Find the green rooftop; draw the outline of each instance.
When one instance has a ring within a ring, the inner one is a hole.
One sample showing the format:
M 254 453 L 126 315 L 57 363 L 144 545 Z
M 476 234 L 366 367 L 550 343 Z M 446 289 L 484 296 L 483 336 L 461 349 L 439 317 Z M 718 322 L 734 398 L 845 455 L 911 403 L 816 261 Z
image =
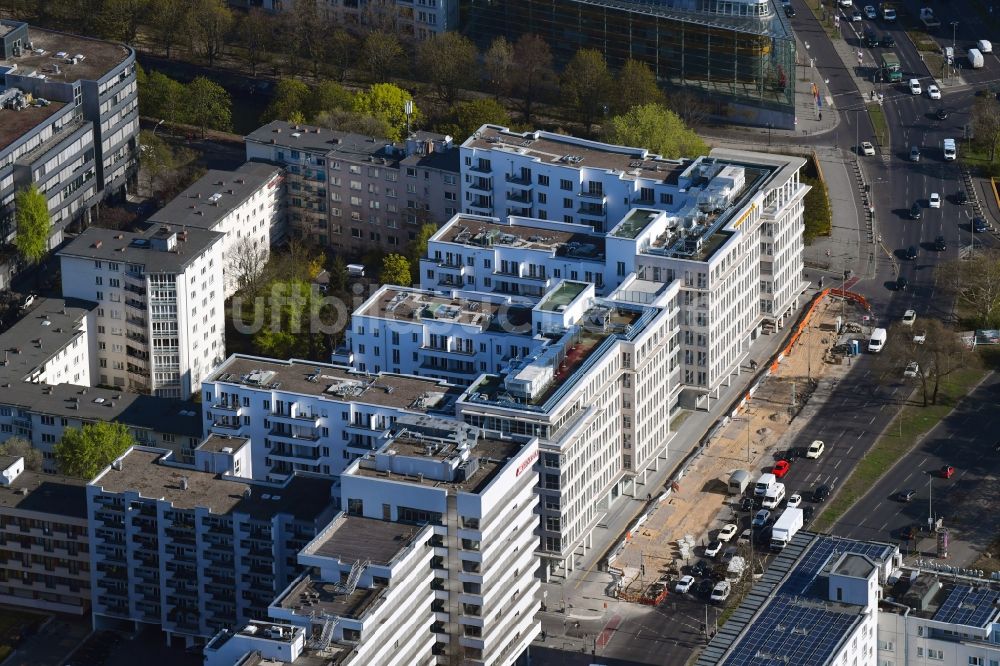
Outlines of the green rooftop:
M 659 212 L 645 209 L 638 208 L 630 211 L 616 228 L 612 231 L 613 236 L 621 238 L 634 239 L 658 216 Z
M 569 281 L 562 281 L 560 285 L 541 302 L 538 306 L 539 310 L 550 311 L 559 311 L 560 306 L 567 306 L 571 303 L 589 286 L 588 283 Z

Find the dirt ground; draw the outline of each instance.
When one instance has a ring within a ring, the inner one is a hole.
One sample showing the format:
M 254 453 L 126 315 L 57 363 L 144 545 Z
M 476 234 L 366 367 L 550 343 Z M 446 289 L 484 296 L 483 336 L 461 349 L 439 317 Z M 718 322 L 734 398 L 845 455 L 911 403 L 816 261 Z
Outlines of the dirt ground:
M 677 490 L 657 506 L 638 530 L 632 534 L 626 547 L 615 561 L 615 566 L 624 570 L 624 587 L 630 590 L 642 589 L 666 573 L 674 573 L 682 563 L 677 541 L 689 534 L 699 546 L 707 542 L 708 529 L 713 528 L 726 500 L 728 476 L 736 469 L 747 469 L 755 479 L 761 469 L 774 463 L 773 451 L 789 448 L 800 425 L 792 416 L 800 409 L 811 390 L 811 379 L 843 376 L 850 367 L 845 363 L 834 363 L 828 352 L 837 343 L 836 322 L 838 316 L 845 315 L 848 322 L 860 322 L 863 312 L 851 302 L 828 296 L 816 306 L 812 319 L 789 356 L 782 360 L 776 373 L 767 377 L 744 409 L 715 437 L 705 453 L 692 463 Z M 689 561 L 698 559 L 693 553 Z

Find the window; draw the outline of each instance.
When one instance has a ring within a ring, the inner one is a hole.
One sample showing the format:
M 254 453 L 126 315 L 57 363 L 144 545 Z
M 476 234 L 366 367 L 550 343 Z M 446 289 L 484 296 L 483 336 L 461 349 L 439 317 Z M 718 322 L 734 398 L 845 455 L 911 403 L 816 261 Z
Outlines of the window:
M 569 198 L 564 198 L 563 201 L 563 207 L 569 209 L 573 208 L 573 199 Z
M 538 178 L 538 184 L 542 186 L 548 186 L 550 181 L 548 175 L 539 175 Z
M 984 661 L 983 657 L 977 656 L 968 656 L 968 662 L 969 666 L 984 666 Z
M 573 191 L 573 186 L 572 181 L 565 179 L 560 179 L 560 189 L 567 191 Z
M 927 648 L 927 655 L 928 659 L 942 661 L 944 658 L 943 650 L 936 649 L 932 648 Z

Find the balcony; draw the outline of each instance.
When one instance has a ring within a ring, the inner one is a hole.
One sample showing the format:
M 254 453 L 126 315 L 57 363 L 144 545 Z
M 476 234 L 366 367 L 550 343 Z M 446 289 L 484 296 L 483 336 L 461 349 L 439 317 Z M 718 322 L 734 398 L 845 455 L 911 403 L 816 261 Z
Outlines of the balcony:
M 218 401 L 212 405 L 212 410 L 223 411 L 230 411 L 237 415 L 242 414 L 242 408 L 238 402 L 239 401 Z
M 486 192 L 492 192 L 492 180 L 487 178 L 474 178 L 470 184 L 469 182 L 468 189 L 475 190 Z
M 606 203 L 607 199 L 607 195 L 601 190 L 583 190 L 577 194 L 582 198 L 591 199 L 599 201 L 602 203 Z
M 294 414 L 284 413 L 276 413 L 272 412 L 268 417 L 272 422 L 281 423 L 293 426 L 308 426 L 314 428 L 319 427 L 319 421 L 320 417 L 318 414 L 298 413 Z
M 478 209 L 487 212 L 492 211 L 493 206 L 492 197 L 484 196 L 476 196 L 467 204 L 471 208 Z
M 136 297 L 145 298 L 147 292 L 144 287 L 140 287 L 130 282 L 126 281 L 124 287 L 125 290 Z
M 126 335 L 127 339 L 133 342 L 144 345 L 148 345 L 148 339 L 146 335 L 140 334 L 130 331 L 126 331 Z
M 269 436 L 287 442 L 317 442 L 319 439 L 319 434 L 314 432 L 308 432 L 289 430 L 282 430 L 274 428 L 269 432 Z
M 529 206 L 533 203 L 533 197 L 530 191 L 524 192 L 509 191 L 507 194 L 507 199 L 509 202 L 523 204 Z
M 215 429 L 230 431 L 241 431 L 243 427 L 239 421 L 231 421 L 223 419 L 218 419 L 213 422 L 212 427 Z
M 126 298 L 125 303 L 126 306 L 132 308 L 141 312 L 145 313 L 147 307 L 145 303 L 139 300 L 132 298 Z
M 606 204 L 599 204 L 588 202 L 581 202 L 581 203 L 578 209 L 578 214 L 595 217 L 603 217 L 607 214 Z
M 533 187 L 532 179 L 530 173 L 524 174 L 523 173 L 518 175 L 510 174 L 505 174 L 505 180 L 507 183 L 517 187 L 525 188 L 529 188 Z
M 282 446 L 283 447 L 275 447 L 270 450 L 269 456 L 273 458 L 286 459 L 293 461 L 317 461 L 320 457 L 319 448 L 305 449 L 300 449 Z
M 145 332 L 147 325 L 147 321 L 145 317 L 141 317 L 130 314 L 127 314 L 126 319 L 126 324 L 133 326 L 143 329 Z

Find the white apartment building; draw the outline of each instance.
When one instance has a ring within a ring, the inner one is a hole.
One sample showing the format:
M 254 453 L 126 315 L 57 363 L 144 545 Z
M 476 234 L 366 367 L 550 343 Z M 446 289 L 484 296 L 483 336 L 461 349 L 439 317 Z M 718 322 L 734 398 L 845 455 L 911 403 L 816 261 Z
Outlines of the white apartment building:
M 224 628 L 239 626 L 253 619 L 264 619 L 271 600 L 302 572 L 294 557 L 333 517 L 332 479 L 297 475 L 282 484 L 253 483 L 236 475 L 219 474 L 197 452 L 194 466 L 174 464 L 167 450 L 133 446 L 88 484 L 87 493 L 94 622 L 96 627 L 136 627 L 152 624 L 161 627 L 171 642 L 177 639 L 187 643 L 210 638 Z
M 418 539 L 432 548 L 430 563 L 432 602 L 412 618 L 419 627 L 430 620 L 430 632 L 435 641 L 430 650 L 438 663 L 513 664 L 541 629 L 536 616 L 540 606 L 535 506 L 537 502 L 533 469 L 539 454 L 536 438 L 493 434 L 452 420 L 418 415 L 399 420 L 392 436 L 384 447 L 353 462 L 341 477 L 341 497 L 348 516 L 430 527 L 433 535 L 427 542 L 422 534 Z M 343 572 L 364 556 L 356 547 L 345 550 L 340 565 Z M 420 647 L 424 659 L 405 663 L 427 663 L 424 638 L 418 631 L 404 650 Z M 397 581 L 389 579 L 390 593 Z M 419 566 L 412 575 L 423 576 Z
M 63 296 L 97 302 L 94 314 L 96 373 L 98 384 L 159 396 L 186 399 L 198 391 L 202 380 L 225 356 L 225 322 L 223 270 L 223 234 L 199 229 L 154 225 L 137 234 L 90 227 L 60 251 Z
M 26 439 L 42 452 L 45 472 L 55 473 L 54 447 L 66 428 L 77 428 L 99 421 L 117 421 L 126 423 L 137 443 L 159 446 L 173 450 L 180 460 L 191 461 L 195 447 L 202 438 L 202 421 L 199 407 L 193 403 L 155 398 L 91 385 L 99 379 L 94 319 L 97 303 L 69 299 L 38 299 L 24 313 L 21 319 L 0 335 L 0 349 L 4 349 L 0 371 L 0 441 L 16 436 Z
M 224 235 L 222 257 L 226 298 L 241 288 L 240 279 L 251 270 L 262 270 L 270 254 L 270 248 L 284 241 L 287 233 L 285 182 L 283 169 L 273 165 L 256 162 L 247 162 L 233 171 L 211 170 L 148 219 L 151 224 L 176 228 L 193 228 L 216 232 Z
M 248 438 L 252 441 L 252 467 L 254 478 L 281 480 L 298 471 L 330 475 L 340 474 L 356 458 L 380 447 L 396 419 L 406 414 L 453 413 L 460 389 L 435 379 L 357 371 L 344 367 L 294 359 L 286 361 L 240 355 L 234 355 L 221 364 L 202 385 L 202 407 L 205 432 Z

